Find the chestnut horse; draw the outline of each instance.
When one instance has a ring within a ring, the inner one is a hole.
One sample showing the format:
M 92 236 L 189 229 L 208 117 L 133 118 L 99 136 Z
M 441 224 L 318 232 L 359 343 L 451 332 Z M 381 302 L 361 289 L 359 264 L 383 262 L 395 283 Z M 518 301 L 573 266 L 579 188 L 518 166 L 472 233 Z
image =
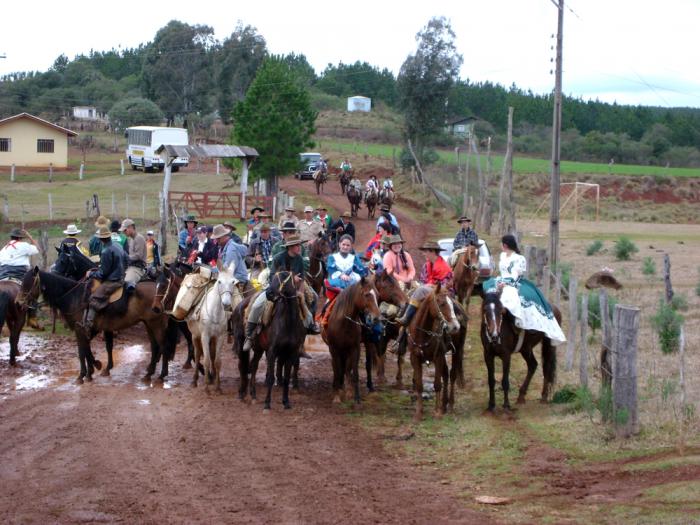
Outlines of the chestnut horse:
M 538 366 L 533 350 L 535 346 L 541 342 L 544 380 L 541 396 L 541 401 L 546 403 L 552 391 L 556 375 L 556 349 L 542 332 L 529 330 L 516 330 L 513 316 L 502 306 L 499 293 L 489 292 L 484 295 L 482 306 L 481 338 L 488 375 L 489 393 L 488 411 L 494 412 L 495 406 L 495 378 L 494 363 L 496 355 L 501 358 L 503 374 L 501 383 L 504 394 L 503 408 L 510 411 L 509 394 L 509 375 L 511 354 L 519 351 L 527 364 L 527 375 L 519 390 L 518 404 L 524 403 L 529 384 Z M 558 322 L 561 323 L 561 314 L 557 306 L 551 305 L 552 312 Z
M 18 344 L 20 335 L 26 320 L 27 307 L 19 305 L 16 301 L 17 297 L 20 292 L 20 286 L 17 282 L 10 280 L 0 281 L 0 332 L 6 322 L 7 323 L 9 334 L 10 351 L 9 362 L 11 366 L 16 366 L 16 358 L 19 354 Z
M 340 403 L 346 374 L 350 375 L 354 393 L 355 406 L 359 407 L 361 401 L 359 387 L 359 361 L 363 327 L 371 327 L 379 320 L 380 314 L 378 303 L 378 292 L 372 280 L 362 276 L 361 280 L 344 289 L 335 300 L 329 318 L 328 324 L 322 328 L 322 338 L 329 348 L 332 359 L 333 375 L 334 403 Z
M 375 213 L 376 207 L 378 203 L 378 193 L 374 190 L 370 190 L 372 191 L 368 191 L 365 197 L 365 203 L 367 207 L 368 219 L 372 219 L 375 217 Z
M 478 248 L 469 244 L 464 252 L 459 255 L 453 270 L 453 280 L 457 298 L 467 312 L 469 303 L 479 276 L 478 255 Z
M 351 217 L 357 217 L 358 211 L 360 207 L 362 199 L 362 191 L 354 186 L 348 186 L 347 191 L 347 197 L 349 202 L 351 206 Z
M 314 179 L 317 195 L 323 193 L 323 186 L 327 181 L 327 173 L 320 170 L 315 173 Z
M 454 406 L 454 385 L 461 367 L 461 353 L 451 347 L 452 343 L 450 336 L 458 333 L 461 327 L 456 315 L 453 301 L 449 296 L 447 289 L 438 284 L 430 295 L 423 300 L 408 327 L 407 346 L 411 359 L 414 386 L 417 398 L 414 420 L 421 421 L 423 414 L 423 379 L 422 372 L 424 363 L 433 362 L 435 366 L 435 414 L 438 418 L 444 415 L 449 405 Z M 449 370 L 446 358 L 446 352 L 453 350 L 452 370 Z

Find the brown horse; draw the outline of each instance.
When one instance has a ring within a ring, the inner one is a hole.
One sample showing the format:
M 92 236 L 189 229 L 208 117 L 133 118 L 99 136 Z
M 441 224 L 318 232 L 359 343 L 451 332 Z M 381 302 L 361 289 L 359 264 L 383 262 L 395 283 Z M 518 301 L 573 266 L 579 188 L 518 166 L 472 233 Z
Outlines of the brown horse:
M 341 188 L 341 195 L 345 195 L 349 182 L 350 178 L 351 178 L 349 173 L 344 171 L 342 171 L 339 176 L 339 181 Z
M 469 245 L 464 252 L 459 255 L 453 271 L 453 280 L 457 298 L 467 312 L 469 303 L 479 276 L 478 257 L 478 250 L 474 245 Z
M 307 280 L 310 285 L 319 296 L 322 294 L 324 282 L 326 275 L 326 262 L 327 258 L 332 252 L 331 242 L 327 234 L 323 233 L 311 245 L 309 254 L 310 264 L 307 276 Z
M 362 199 L 362 191 L 354 186 L 348 186 L 347 191 L 347 197 L 349 202 L 351 206 L 351 217 L 357 217 L 358 211 L 360 207 Z
M 438 284 L 432 293 L 423 300 L 408 328 L 407 346 L 411 357 L 414 386 L 417 398 L 414 420 L 421 421 L 423 414 L 423 382 L 422 371 L 424 363 L 433 362 L 435 366 L 435 414 L 437 418 L 445 414 L 449 404 L 454 406 L 454 385 L 458 375 L 458 368 L 461 368 L 461 354 L 456 348 L 452 349 L 454 353 L 451 374 L 446 359 L 446 353 L 451 350 L 452 341 L 449 336 L 460 332 L 460 324 L 455 313 L 454 304 L 447 291 Z M 448 396 L 448 380 L 450 385 Z
M 14 281 L 7 280 L 5 281 L 0 281 L 0 332 L 6 322 L 9 332 L 10 351 L 9 362 L 11 366 L 16 366 L 16 358 L 19 354 L 18 344 L 20 335 L 26 319 L 27 308 L 15 302 L 20 291 L 20 285 Z
M 390 211 L 395 198 L 395 194 L 393 190 L 384 188 L 380 191 L 379 198 L 379 205 L 387 205 Z
M 68 326 L 76 335 L 80 365 L 80 373 L 76 381 L 79 385 L 85 379 L 91 382 L 94 369 L 100 370 L 102 366 L 101 362 L 95 359 L 89 343 L 99 331 L 113 332 L 130 327 L 139 322 L 144 322 L 151 344 L 151 358 L 144 380 L 149 380 L 155 372 L 157 362 L 162 357 L 162 367 L 159 379 L 163 380 L 168 375 L 168 362 L 174 352 L 177 330 L 176 324 L 170 321 L 166 315 L 154 313 L 151 309 L 155 292 L 155 282 L 139 282 L 133 292 L 124 294 L 122 298 L 111 304 L 96 315 L 91 331 L 88 335 L 78 324 L 84 319 L 85 310 L 88 306 L 88 287 L 92 281 L 77 281 L 55 274 L 41 271 L 36 267 L 25 274 L 18 299 L 19 303 L 25 306 L 42 295 L 47 304 L 58 311 Z M 112 362 L 111 351 L 107 358 Z
M 376 207 L 378 203 L 378 196 L 377 192 L 372 190 L 367 193 L 365 197 L 365 203 L 367 207 L 368 219 L 372 219 L 375 217 L 375 213 Z
M 314 177 L 314 181 L 316 189 L 317 195 L 323 193 L 323 186 L 327 181 L 327 173 L 323 171 L 317 171 Z
M 373 327 L 375 323 L 379 321 L 380 313 L 377 300 L 378 293 L 372 280 L 363 277 L 360 281 L 344 289 L 335 300 L 328 324 L 322 328 L 322 338 L 329 347 L 332 359 L 333 375 L 334 403 L 339 403 L 343 394 L 344 383 L 346 374 L 350 375 L 354 391 L 354 404 L 358 408 L 361 401 L 359 387 L 359 365 L 360 347 L 363 327 Z
M 541 332 L 537 331 L 516 331 L 512 315 L 502 306 L 499 294 L 495 292 L 485 293 L 482 305 L 481 338 L 488 375 L 489 393 L 488 411 L 494 412 L 495 406 L 495 380 L 494 363 L 496 355 L 501 358 L 503 374 L 501 383 L 504 394 L 503 408 L 510 411 L 509 394 L 509 375 L 511 359 L 511 354 L 519 351 L 526 362 L 528 370 L 526 377 L 519 390 L 518 404 L 524 403 L 529 384 L 537 368 L 538 363 L 534 355 L 533 348 L 541 342 L 542 346 L 543 373 L 544 378 L 541 401 L 546 403 L 552 391 L 556 374 L 556 348 L 551 343 L 550 339 Z M 552 311 L 557 321 L 561 324 L 561 312 L 552 304 Z

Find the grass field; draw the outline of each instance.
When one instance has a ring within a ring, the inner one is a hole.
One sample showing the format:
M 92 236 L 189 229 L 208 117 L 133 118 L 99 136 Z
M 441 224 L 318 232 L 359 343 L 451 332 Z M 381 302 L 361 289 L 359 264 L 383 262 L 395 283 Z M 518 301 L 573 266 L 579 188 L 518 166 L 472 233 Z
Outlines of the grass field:
M 630 175 L 664 177 L 700 177 L 700 168 L 668 168 L 661 166 L 641 166 L 616 164 L 612 166 L 602 163 L 562 161 L 561 166 L 562 175 L 573 174 L 614 175 Z M 398 162 L 402 146 L 389 144 L 363 143 L 333 139 L 318 138 L 319 148 L 324 153 L 331 152 L 365 154 L 370 156 L 391 159 L 395 157 Z M 513 168 L 516 173 L 531 174 L 551 173 L 551 159 L 528 158 L 514 155 Z M 454 151 L 444 150 L 437 150 L 442 164 L 456 165 L 457 157 Z M 503 157 L 499 154 L 492 155 L 493 168 L 497 173 L 502 169 Z M 481 158 L 482 168 L 486 165 L 485 151 L 481 151 Z M 464 167 L 465 159 L 465 152 L 460 152 L 460 163 Z M 469 165 L 476 169 L 476 160 L 473 154 Z

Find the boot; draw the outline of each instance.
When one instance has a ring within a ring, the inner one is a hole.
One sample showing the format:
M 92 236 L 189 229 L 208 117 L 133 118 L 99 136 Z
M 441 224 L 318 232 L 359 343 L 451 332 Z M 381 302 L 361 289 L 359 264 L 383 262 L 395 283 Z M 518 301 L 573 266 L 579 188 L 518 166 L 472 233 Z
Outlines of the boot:
M 247 352 L 245 351 L 250 351 L 253 349 L 255 332 L 257 327 L 257 323 L 251 322 L 247 322 L 245 329 L 245 341 L 243 346 L 242 351 Z
M 390 352 L 401 356 L 405 354 L 406 350 L 407 332 L 407 328 L 402 328 L 397 338 L 392 344 L 389 349 Z
M 307 334 L 312 335 L 318 335 L 322 332 L 319 325 L 316 321 L 312 321 L 307 328 Z
M 93 308 L 89 308 L 87 312 L 83 321 L 78 323 L 77 322 L 78 326 L 82 328 L 85 333 L 89 336 L 91 332 L 95 316 L 95 312 Z
M 402 317 L 398 318 L 397 321 L 401 326 L 407 327 L 410 323 L 418 308 L 412 304 L 409 304 L 406 309 Z
M 27 326 L 39 331 L 43 331 L 44 330 L 43 326 L 39 322 L 37 315 L 37 310 L 34 308 L 32 308 L 27 311 L 27 316 L 26 320 Z

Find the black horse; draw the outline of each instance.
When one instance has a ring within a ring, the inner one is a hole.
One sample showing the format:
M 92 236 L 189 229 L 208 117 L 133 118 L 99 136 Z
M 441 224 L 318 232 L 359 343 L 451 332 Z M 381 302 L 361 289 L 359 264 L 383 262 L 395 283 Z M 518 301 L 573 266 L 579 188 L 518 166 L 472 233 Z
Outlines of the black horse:
M 538 363 L 534 355 L 533 349 L 537 344 L 542 343 L 542 350 L 543 372 L 544 377 L 541 401 L 546 402 L 552 390 L 556 374 L 556 348 L 551 344 L 551 340 L 542 332 L 529 330 L 521 331 L 516 329 L 514 318 L 502 305 L 499 294 L 495 292 L 491 292 L 483 294 L 481 332 L 481 338 L 488 375 L 489 393 L 488 411 L 494 412 L 495 404 L 495 380 L 494 363 L 496 355 L 501 358 L 503 374 L 501 383 L 504 394 L 503 408 L 510 411 L 509 392 L 509 375 L 511 359 L 511 354 L 519 351 L 527 364 L 528 371 L 525 379 L 519 390 L 518 404 L 525 403 L 525 397 L 531 380 L 537 368 Z M 557 321 L 561 324 L 561 314 L 556 307 L 552 306 L 553 313 Z
M 68 245 L 64 244 L 60 248 L 56 248 L 58 256 L 53 268 L 53 272 L 65 277 L 78 281 L 83 279 L 88 271 L 97 267 L 96 263 L 86 256 L 74 245 Z M 194 356 L 194 347 L 191 333 L 186 323 L 177 323 L 180 332 L 186 340 L 188 348 L 187 360 L 183 367 L 185 369 L 191 369 Z M 106 331 L 103 333 L 108 357 L 107 368 L 102 371 L 102 375 L 108 375 L 113 366 L 113 360 L 112 356 L 114 333 Z M 191 267 L 182 263 L 176 263 L 171 269 L 180 275 L 188 273 L 193 270 Z

